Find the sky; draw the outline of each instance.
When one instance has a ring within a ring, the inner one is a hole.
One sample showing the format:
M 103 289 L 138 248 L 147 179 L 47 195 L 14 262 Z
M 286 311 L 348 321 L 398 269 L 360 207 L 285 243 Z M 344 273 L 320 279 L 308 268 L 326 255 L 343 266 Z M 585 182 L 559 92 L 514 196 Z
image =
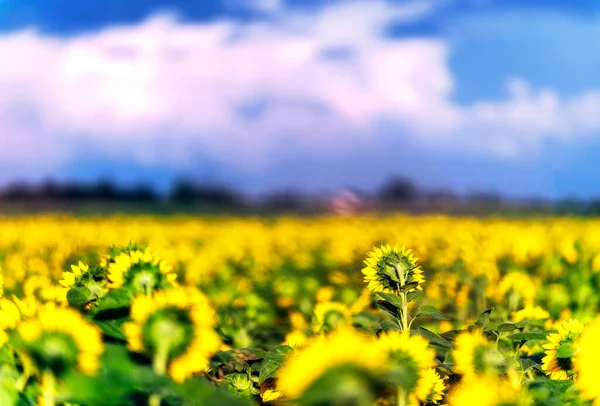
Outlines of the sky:
M 549 0 L 133 0 L 0 0 L 0 184 L 19 179 L 35 181 L 47 178 L 89 180 L 107 176 L 121 183 L 144 181 L 163 186 L 181 175 L 230 184 L 250 192 L 296 187 L 305 190 L 334 190 L 345 187 L 375 188 L 391 175 L 405 175 L 429 189 L 496 192 L 515 197 L 600 197 L 600 79 L 600 54 L 594 45 L 600 41 L 600 2 Z

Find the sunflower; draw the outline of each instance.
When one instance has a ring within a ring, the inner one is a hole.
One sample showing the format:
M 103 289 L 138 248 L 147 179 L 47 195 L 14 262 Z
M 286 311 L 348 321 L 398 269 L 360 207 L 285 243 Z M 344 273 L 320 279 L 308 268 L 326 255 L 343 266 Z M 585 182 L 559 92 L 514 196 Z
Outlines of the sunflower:
M 301 313 L 296 311 L 292 311 L 289 316 L 290 318 L 291 330 L 287 333 L 283 344 L 288 345 L 294 348 L 304 346 L 308 339 L 306 334 L 306 330 L 307 322 L 305 318 Z
M 0 298 L 0 349 L 8 340 L 8 336 L 7 331 L 15 328 L 17 324 L 21 317 L 20 313 L 16 305 L 11 301 L 4 297 Z
M 174 381 L 181 382 L 195 373 L 202 372 L 208 367 L 210 357 L 219 350 L 221 343 L 220 337 L 215 331 L 215 314 L 206 297 L 194 287 L 176 287 L 157 292 L 152 296 L 141 295 L 135 298 L 132 304 L 131 311 L 132 322 L 127 322 L 123 326 L 130 350 L 152 356 L 154 363 L 154 367 L 157 373 L 164 375 L 167 371 Z
M 577 353 L 578 349 L 575 342 L 584 329 L 584 324 L 577 320 L 571 319 L 564 321 L 558 326 L 558 333 L 550 334 L 546 337 L 548 344 L 541 345 L 545 351 L 546 356 L 542 359 L 542 370 L 554 380 L 566 380 L 574 378 L 575 372 L 572 360 L 573 355 Z
M 32 297 L 28 297 L 21 299 L 13 295 L 12 301 L 5 297 L 0 298 L 0 347 L 9 340 L 7 332 L 16 328 L 18 324 L 22 319 L 26 319 L 34 317 L 37 313 L 39 306 L 39 304 L 36 299 Z
M 429 368 L 421 372 L 421 376 L 413 393 L 409 397 L 409 404 L 412 406 L 418 406 L 422 404 L 438 404 L 443 398 L 446 387 L 443 379 L 438 374 L 434 368 Z
M 411 335 L 407 332 L 403 332 L 391 331 L 380 336 L 378 340 L 378 345 L 381 350 L 387 354 L 390 360 L 390 373 L 393 380 L 397 381 L 398 386 L 402 386 L 405 390 L 405 394 L 411 394 L 412 401 L 416 402 L 421 401 L 426 401 L 431 389 L 431 381 L 424 381 L 426 371 L 434 366 L 435 351 L 427 347 L 430 343 L 422 337 L 417 335 Z
M 545 320 L 550 318 L 550 314 L 546 310 L 541 307 L 532 305 L 533 304 L 527 304 L 524 308 L 518 311 L 512 313 L 512 318 L 513 322 L 517 323 L 526 320 Z
M 498 303 L 506 302 L 508 308 L 512 310 L 518 308 L 522 302 L 525 306 L 533 304 L 537 291 L 536 286 L 539 286 L 534 279 L 529 275 L 523 272 L 517 270 L 513 270 L 504 276 L 496 287 L 489 286 L 489 290 L 494 292 L 493 296 Z
M 106 277 L 106 269 L 102 267 L 93 267 L 91 268 L 80 261 L 77 265 L 71 265 L 71 270 L 62 272 L 62 278 L 58 283 L 63 287 L 57 300 L 67 306 L 68 302 L 67 297 L 69 291 L 74 287 L 83 287 L 88 289 L 90 293 L 88 299 L 91 301 L 95 300 L 104 296 L 108 289 Z
M 323 303 L 331 301 L 335 293 L 334 287 L 330 286 L 326 286 L 319 288 L 319 289 L 316 293 L 316 299 L 317 303 Z
M 5 297 L 0 298 L 0 326 L 11 329 L 15 328 L 17 324 L 21 319 L 21 312 L 17 304 Z
M 293 330 L 286 334 L 283 344 L 294 348 L 304 347 L 308 340 L 308 338 L 305 332 L 301 330 Z
M 108 263 L 108 270 L 109 288 L 113 289 L 125 286 L 131 288 L 138 293 L 149 294 L 156 290 L 171 287 L 176 285 L 177 275 L 172 271 L 172 267 L 159 258 L 153 255 L 150 251 L 133 250 L 128 252 L 121 252 L 113 261 Z
M 326 302 L 324 303 L 318 303 L 314 309 L 313 329 L 315 333 L 325 332 L 336 329 L 336 328 L 350 325 L 352 321 L 352 314 L 345 304 L 338 302 Z
M 462 381 L 448 396 L 450 406 L 461 406 L 475 404 L 479 406 L 523 406 L 531 404 L 526 395 L 524 396 L 518 384 L 508 379 L 500 379 L 490 376 L 478 376 L 474 378 L 466 381 Z
M 473 332 L 466 332 L 458 335 L 455 342 L 455 347 L 452 353 L 454 359 L 456 372 L 463 375 L 463 379 L 468 380 L 479 374 L 497 374 L 504 361 L 504 357 L 498 351 L 495 346 L 484 337 L 481 331 L 478 330 Z
M 289 398 L 298 398 L 315 382 L 329 370 L 337 367 L 352 366 L 369 371 L 377 372 L 386 362 L 388 357 L 372 339 L 349 329 L 340 329 L 327 336 L 318 336 L 309 341 L 305 349 L 296 357 L 292 356 L 279 371 L 277 388 Z
M 382 244 L 381 247 L 374 247 L 373 251 L 367 253 L 367 258 L 364 262 L 366 266 L 362 270 L 364 277 L 364 282 L 368 283 L 368 289 L 374 292 L 381 292 L 394 293 L 407 285 L 411 286 L 406 291 L 411 292 L 417 290 L 422 290 L 422 285 L 424 281 L 424 277 L 421 269 L 417 264 L 418 259 L 414 257 L 411 250 L 406 250 L 404 246 L 400 249 L 396 246 L 392 247 L 387 244 Z
M 88 375 L 93 375 L 99 367 L 99 358 L 103 351 L 103 344 L 101 334 L 98 328 L 90 324 L 77 312 L 68 308 L 57 308 L 54 304 L 50 303 L 40 308 L 36 317 L 21 322 L 16 329 L 18 337 L 17 344 L 40 371 L 50 371 L 56 376 L 60 376 L 74 368 Z
M 600 316 L 587 325 L 577 340 L 575 345 L 580 350 L 573 356 L 573 367 L 576 372 L 575 377 L 575 383 L 584 398 L 591 400 L 595 406 L 600 405 L 600 385 L 598 385 L 598 366 L 600 363 L 600 347 L 598 343 L 600 340 Z

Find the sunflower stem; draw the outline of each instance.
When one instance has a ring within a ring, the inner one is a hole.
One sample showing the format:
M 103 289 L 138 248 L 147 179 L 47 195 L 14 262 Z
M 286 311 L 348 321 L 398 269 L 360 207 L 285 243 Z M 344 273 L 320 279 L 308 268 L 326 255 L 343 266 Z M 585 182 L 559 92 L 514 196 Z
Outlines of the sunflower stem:
M 401 312 L 399 320 L 400 331 L 404 331 L 409 328 L 408 323 L 408 305 L 406 293 L 402 291 L 402 287 L 406 284 L 405 275 L 401 268 L 399 272 L 398 266 L 397 265 L 396 270 L 397 275 L 400 280 L 400 283 L 396 283 L 398 292 L 397 294 L 400 298 L 401 304 Z
M 167 339 L 160 342 L 154 357 L 153 360 L 153 370 L 158 376 L 162 376 L 166 375 L 169 352 L 170 352 L 170 344 Z M 161 402 L 161 398 L 160 394 L 154 393 L 149 397 L 148 404 L 150 406 L 160 406 Z
M 43 401 L 43 406 L 55 406 L 55 399 L 54 395 L 55 389 L 55 377 L 52 371 L 48 369 L 43 371 L 42 376 Z
M 407 404 L 407 398 L 405 389 L 401 386 L 398 386 L 397 389 L 397 406 L 406 406 Z

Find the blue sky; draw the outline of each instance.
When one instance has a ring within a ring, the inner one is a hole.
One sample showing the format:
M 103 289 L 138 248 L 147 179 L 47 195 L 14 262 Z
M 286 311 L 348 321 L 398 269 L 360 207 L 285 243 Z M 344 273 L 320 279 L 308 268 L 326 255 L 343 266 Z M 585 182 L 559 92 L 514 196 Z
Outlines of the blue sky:
M 142 180 L 165 184 L 177 176 L 187 174 L 231 183 L 250 191 L 294 186 L 309 190 L 331 190 L 346 186 L 373 189 L 391 174 L 403 174 L 430 188 L 495 191 L 514 196 L 600 196 L 596 158 L 600 152 L 600 55 L 593 47 L 600 39 L 600 3 L 593 1 L 442 0 L 396 1 L 374 0 L 169 0 L 142 1 L 0 0 L 0 183 L 18 179 L 113 177 L 122 182 Z

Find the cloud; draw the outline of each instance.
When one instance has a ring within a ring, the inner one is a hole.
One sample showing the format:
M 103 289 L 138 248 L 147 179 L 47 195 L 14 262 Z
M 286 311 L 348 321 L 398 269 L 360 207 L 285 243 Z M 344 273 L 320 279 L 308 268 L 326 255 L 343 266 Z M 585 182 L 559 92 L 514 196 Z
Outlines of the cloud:
M 381 32 L 388 22 L 410 23 L 432 12 L 434 4 L 423 1 L 393 5 L 383 1 L 341 3 L 316 11 L 281 11 L 279 2 L 257 0 L 256 7 L 269 11 L 278 10 L 273 19 L 243 23 L 227 20 L 187 24 L 165 13 L 134 25 L 113 26 L 97 32 L 70 37 L 54 37 L 27 30 L 0 35 L 0 160 L 35 160 L 51 167 L 85 151 L 94 151 L 151 165 L 157 163 L 184 166 L 197 159 L 198 151 L 228 165 L 255 171 L 266 171 L 286 147 L 308 154 L 313 150 L 336 152 L 341 148 L 358 148 L 378 141 L 384 127 L 397 133 L 396 147 L 407 137 L 430 148 L 444 148 L 511 157 L 537 149 L 546 139 L 566 140 L 600 131 L 600 92 L 590 91 L 564 99 L 552 89 L 535 90 L 519 79 L 511 82 L 504 101 L 481 101 L 465 106 L 453 103 L 454 79 L 447 63 L 452 46 L 442 38 L 387 38 Z

